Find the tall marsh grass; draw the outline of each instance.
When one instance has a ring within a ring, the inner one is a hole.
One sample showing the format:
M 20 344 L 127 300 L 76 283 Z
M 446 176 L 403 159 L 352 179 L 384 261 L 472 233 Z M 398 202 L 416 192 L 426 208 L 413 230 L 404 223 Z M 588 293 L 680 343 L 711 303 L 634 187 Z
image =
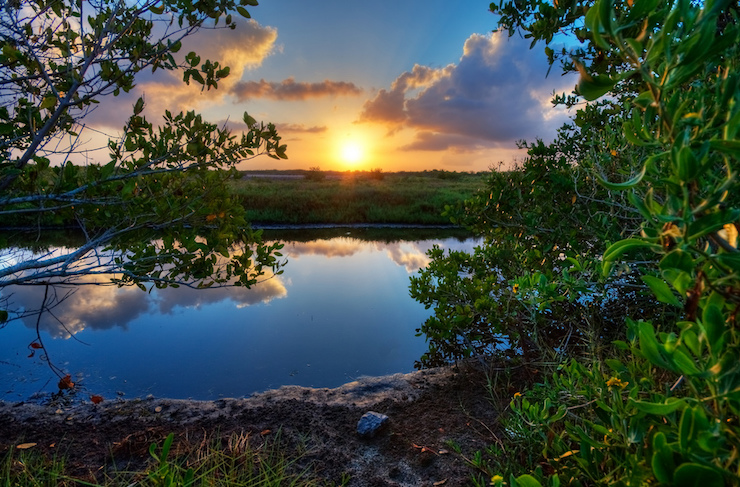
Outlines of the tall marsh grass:
M 246 209 L 249 221 L 257 223 L 277 223 L 290 224 L 313 223 L 345 224 L 354 223 L 405 224 L 450 224 L 449 220 L 442 216 L 445 206 L 457 204 L 471 197 L 482 184 L 482 174 L 450 173 L 441 171 L 414 173 L 325 173 L 323 178 L 315 178 L 312 170 L 303 178 L 298 174 L 281 178 L 279 173 L 274 173 L 272 177 L 246 177 L 231 184 L 232 192 L 239 198 Z

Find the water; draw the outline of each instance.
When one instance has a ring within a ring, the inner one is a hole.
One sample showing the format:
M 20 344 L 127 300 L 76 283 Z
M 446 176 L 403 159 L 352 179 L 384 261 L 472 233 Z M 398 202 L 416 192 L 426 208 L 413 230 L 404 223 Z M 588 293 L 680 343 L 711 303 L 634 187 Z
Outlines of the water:
M 343 229 L 303 230 L 269 235 L 286 243 L 282 253 L 290 260 L 284 272 L 250 289 L 230 288 L 200 290 L 167 288 L 146 293 L 135 287 L 85 286 L 55 290 L 59 296 L 70 291 L 74 293 L 41 319 L 41 337 L 52 362 L 73 377 L 83 398 L 92 393 L 109 399 L 119 396 L 130 398 L 147 396 L 202 399 L 238 397 L 288 384 L 317 387 L 335 387 L 360 377 L 412 371 L 415 360 L 426 350 L 424 338 L 415 336 L 415 331 L 431 313 L 408 296 L 408 278 L 429 261 L 424 253 L 436 243 L 445 248 L 472 250 L 473 240 L 414 232 L 410 236 L 378 230 Z M 29 346 L 36 338 L 36 317 L 11 321 L 0 331 L 3 345 L 0 354 L 0 400 L 17 401 L 57 391 L 57 379 L 37 351 L 32 358 Z M 31 309 L 39 307 L 44 295 L 43 285 L 2 289 L 16 305 Z

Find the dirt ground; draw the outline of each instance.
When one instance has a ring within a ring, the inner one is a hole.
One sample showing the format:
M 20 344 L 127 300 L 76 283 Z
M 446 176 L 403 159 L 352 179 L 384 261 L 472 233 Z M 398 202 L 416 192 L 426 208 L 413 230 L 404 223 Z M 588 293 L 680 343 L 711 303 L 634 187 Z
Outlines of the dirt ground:
M 311 466 L 319 477 L 338 484 L 349 476 L 349 486 L 448 486 L 469 485 L 472 471 L 462 456 L 450 450 L 448 440 L 461 445 L 463 455 L 469 455 L 498 440 L 498 412 L 485 391 L 485 375 L 481 368 L 469 364 L 458 367 L 435 369 L 357 381 L 335 389 L 311 389 L 291 386 L 241 399 L 226 399 L 209 402 L 159 399 L 125 400 L 64 407 L 0 402 L 0 449 L 4 452 L 22 442 L 34 442 L 38 450 L 52 454 L 57 451 L 66 455 L 69 467 L 80 475 L 98 471 L 110 465 L 140 467 L 149 458 L 148 447 L 153 442 L 161 443 L 170 432 L 176 435 L 175 445 L 199 443 L 205 437 L 226 437 L 234 433 L 260 438 L 280 432 L 280 440 L 288 449 L 302 441 L 309 451 L 300 461 Z M 390 416 L 388 424 L 372 439 L 361 438 L 356 431 L 357 421 L 369 410 Z

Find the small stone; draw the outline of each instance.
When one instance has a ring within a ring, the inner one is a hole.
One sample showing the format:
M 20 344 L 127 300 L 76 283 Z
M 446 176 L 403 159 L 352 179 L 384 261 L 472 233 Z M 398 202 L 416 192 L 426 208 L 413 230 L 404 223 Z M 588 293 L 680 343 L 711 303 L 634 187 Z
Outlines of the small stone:
M 386 424 L 389 419 L 389 417 L 383 414 L 371 411 L 364 414 L 358 422 L 357 427 L 357 433 L 363 437 L 372 437 Z

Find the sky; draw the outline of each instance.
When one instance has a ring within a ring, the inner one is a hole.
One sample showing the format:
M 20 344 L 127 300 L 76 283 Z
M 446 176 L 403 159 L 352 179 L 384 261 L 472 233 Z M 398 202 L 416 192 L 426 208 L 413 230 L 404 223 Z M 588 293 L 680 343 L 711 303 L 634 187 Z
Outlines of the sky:
M 159 71 L 139 78 L 136 90 L 129 95 L 118 97 L 91 115 L 90 123 L 109 133 L 121 128 L 137 97 L 143 92 L 148 120 L 156 122 L 164 111 L 196 110 L 211 122 L 226 123 L 237 132 L 246 128 L 241 122 L 245 110 L 257 120 L 274 123 L 287 147 L 288 160 L 277 161 L 263 156 L 241 163 L 239 169 L 292 169 L 414 171 L 428 170 L 483 171 L 523 159 L 525 152 L 516 148 L 516 140 L 552 139 L 556 129 L 568 119 L 568 112 L 554 109 L 550 102 L 553 93 L 571 92 L 577 80 L 559 75 L 556 66 L 547 77 L 548 66 L 542 45 L 530 51 L 528 40 L 493 32 L 497 18 L 488 11 L 489 0 L 444 1 L 438 0 L 377 0 L 369 3 L 352 0 L 260 0 L 260 5 L 249 9 L 253 19 L 240 20 L 236 30 L 203 30 L 185 42 L 182 52 L 195 51 L 203 57 L 231 66 L 231 75 L 219 83 L 219 90 L 201 91 L 197 85 L 186 86 L 179 75 Z

